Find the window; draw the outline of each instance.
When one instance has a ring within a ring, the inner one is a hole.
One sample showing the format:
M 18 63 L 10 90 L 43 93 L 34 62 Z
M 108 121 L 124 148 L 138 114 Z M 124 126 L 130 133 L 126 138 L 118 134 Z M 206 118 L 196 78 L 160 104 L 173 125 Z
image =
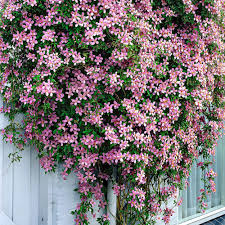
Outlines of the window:
M 183 199 L 183 203 L 179 208 L 179 223 L 182 223 L 186 221 L 189 221 L 195 218 L 199 217 L 199 222 L 195 224 L 200 224 L 201 219 L 202 217 L 202 222 L 206 222 L 206 221 L 221 215 L 225 213 L 225 135 L 219 140 L 218 144 L 215 157 L 215 162 L 213 166 L 214 171 L 217 173 L 217 177 L 215 178 L 216 186 L 217 191 L 210 196 L 208 196 L 207 202 L 208 208 L 205 214 L 201 214 L 198 205 L 197 197 L 200 195 L 200 189 L 205 187 L 201 179 L 201 169 L 194 165 L 191 172 L 190 176 L 188 179 L 190 186 L 185 190 L 181 191 L 180 195 Z M 220 213 L 217 215 L 218 211 Z

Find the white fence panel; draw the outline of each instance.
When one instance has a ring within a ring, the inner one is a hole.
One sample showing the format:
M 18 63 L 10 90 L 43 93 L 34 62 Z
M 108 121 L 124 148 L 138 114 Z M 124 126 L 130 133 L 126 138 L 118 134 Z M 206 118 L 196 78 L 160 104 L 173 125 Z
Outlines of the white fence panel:
M 9 159 L 8 158 L 8 154 L 12 152 L 13 152 L 13 148 L 11 145 L 7 144 L 3 144 L 1 147 L 1 151 L 3 151 L 3 165 L 1 173 L 2 175 L 2 208 L 5 214 L 10 218 L 14 217 L 13 216 L 13 179 L 14 173 L 13 175 L 14 169 L 14 164 L 11 164 Z
M 30 153 L 29 149 L 25 149 L 21 154 L 22 158 L 20 162 L 16 163 L 14 163 L 13 172 L 13 206 L 12 204 L 13 212 L 13 220 L 15 224 L 22 225 L 30 225 L 31 223 L 31 216 L 26 216 L 28 215 L 32 215 L 31 206 L 30 208 L 31 200 L 31 181 L 30 183 L 31 178 L 30 157 Z

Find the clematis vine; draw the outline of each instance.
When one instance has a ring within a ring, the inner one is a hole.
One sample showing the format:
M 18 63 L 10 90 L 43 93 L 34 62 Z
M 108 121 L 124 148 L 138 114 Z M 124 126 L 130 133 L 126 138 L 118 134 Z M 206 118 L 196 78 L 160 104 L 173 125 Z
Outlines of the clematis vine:
M 224 91 L 225 87 L 225 18 L 225 0 L 219 0 L 115 0 L 34 0 L 30 1 L 12 0 L 2 2 L 2 9 L 0 18 L 0 91 L 5 103 L 1 110 L 10 120 L 10 124 L 2 132 L 5 140 L 15 144 L 19 149 L 13 160 L 19 159 L 19 153 L 26 144 L 34 145 L 40 158 L 40 163 L 46 172 L 55 170 L 60 162 L 63 166 L 62 175 L 64 179 L 71 173 L 76 173 L 79 183 L 78 191 L 82 200 L 74 212 L 74 224 L 88 224 L 88 212 L 93 212 L 93 206 L 105 209 L 108 207 L 106 188 L 107 182 L 113 180 L 113 189 L 118 201 L 116 220 L 120 224 L 153 224 L 159 218 L 168 224 L 174 211 L 167 203 L 169 199 L 174 198 L 174 205 L 182 204 L 177 195 L 178 189 L 183 189 L 194 161 L 202 169 L 206 189 L 202 190 L 198 199 L 203 211 L 207 208 L 205 201 L 208 194 L 216 191 L 214 180 L 215 174 L 211 167 L 217 141 L 221 134 L 225 117 Z M 109 215 L 105 214 L 97 220 L 103 225 L 110 224 Z M 23 122 L 19 125 L 14 118 L 19 112 L 24 114 Z M 115 172 L 117 179 L 112 179 Z

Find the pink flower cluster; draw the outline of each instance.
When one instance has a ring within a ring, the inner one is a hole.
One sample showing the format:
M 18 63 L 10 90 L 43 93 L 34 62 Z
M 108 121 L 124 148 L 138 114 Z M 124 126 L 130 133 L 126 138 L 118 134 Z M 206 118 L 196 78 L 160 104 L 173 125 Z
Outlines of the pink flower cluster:
M 157 1 L 142 0 L 138 1 L 126 0 L 72 1 L 58 0 L 28 1 L 12 0 L 3 5 L 3 11 L 0 26 L 0 90 L 6 105 L 0 110 L 12 118 L 18 113 L 26 113 L 22 126 L 25 131 L 25 135 L 12 132 L 15 124 L 4 129 L 5 140 L 20 146 L 29 141 L 38 148 L 41 166 L 47 171 L 54 170 L 59 162 L 63 164 L 62 176 L 66 179 L 70 172 L 75 172 L 79 180 L 79 191 L 82 201 L 76 212 L 76 224 L 86 224 L 87 216 L 84 210 L 91 211 L 94 199 L 98 201 L 98 207 L 107 208 L 105 181 L 111 180 L 115 172 L 117 177 L 114 185 L 114 191 L 117 195 L 121 213 L 131 208 L 130 218 L 146 211 L 154 219 L 162 212 L 164 222 L 168 223 L 173 211 L 167 207 L 163 212 L 161 207 L 163 202 L 175 197 L 178 188 L 182 188 L 194 162 L 202 157 L 207 157 L 215 154 L 215 144 L 219 137 L 225 117 L 224 99 L 225 47 L 225 34 L 223 12 L 225 8 L 225 0 L 211 1 L 210 5 L 203 1 L 184 0 L 179 2 L 184 10 L 179 10 L 176 4 L 167 4 L 167 0 Z M 206 175 L 210 187 L 208 193 L 215 191 L 214 172 L 209 169 Z M 211 166 L 203 161 L 197 164 L 203 169 Z M 103 225 L 108 223 L 108 218 L 105 214 L 101 219 Z M 118 215 L 118 220 L 123 218 L 128 220 L 127 215 Z M 149 218 L 143 213 L 142 224 Z M 205 9 L 209 12 L 212 16 L 205 16 Z M 199 198 L 204 204 L 205 194 Z

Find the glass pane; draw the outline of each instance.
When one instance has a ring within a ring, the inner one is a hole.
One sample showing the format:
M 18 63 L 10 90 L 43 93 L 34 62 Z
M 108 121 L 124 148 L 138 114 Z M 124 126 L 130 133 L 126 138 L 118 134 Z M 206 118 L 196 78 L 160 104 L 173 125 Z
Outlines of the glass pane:
M 188 179 L 189 185 L 187 189 L 180 192 L 181 197 L 183 198 L 183 202 L 181 206 L 179 208 L 179 222 L 182 222 L 184 219 L 187 220 L 200 215 L 200 210 L 198 204 L 197 197 L 200 196 L 200 189 L 205 187 L 201 179 L 201 169 L 196 167 L 196 163 L 192 168 L 190 176 Z M 213 166 L 214 171 L 218 174 L 215 180 L 216 186 L 217 191 L 210 196 L 208 196 L 207 202 L 208 206 L 208 210 L 212 211 L 215 207 L 216 210 L 219 206 L 225 205 L 225 194 L 224 196 L 225 189 L 225 153 L 225 136 L 223 136 L 219 141 L 217 146 L 215 158 L 215 162 Z

